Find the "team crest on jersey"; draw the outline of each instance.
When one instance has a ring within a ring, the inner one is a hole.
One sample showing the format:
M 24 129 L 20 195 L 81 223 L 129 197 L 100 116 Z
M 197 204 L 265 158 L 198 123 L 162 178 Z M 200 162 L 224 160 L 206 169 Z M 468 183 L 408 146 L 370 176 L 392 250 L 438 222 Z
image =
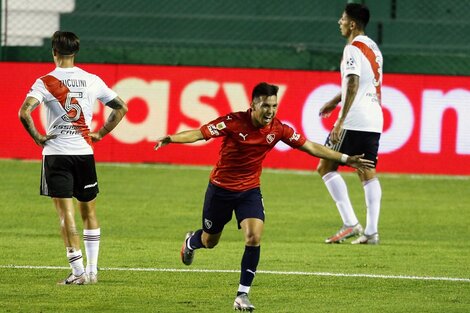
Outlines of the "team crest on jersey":
M 212 222 L 212 221 L 205 218 L 204 221 L 204 223 L 207 229 L 210 229 L 211 228 L 213 223 Z
M 210 124 L 207 126 L 210 133 L 210 134 L 214 136 L 218 136 L 219 134 L 219 133 L 216 126 L 212 124 Z
M 290 142 L 294 141 L 298 141 L 300 138 L 300 134 L 297 134 L 295 131 L 293 134 L 289 139 Z
M 224 122 L 219 122 L 221 123 L 216 124 L 216 128 L 219 130 L 223 130 L 222 129 L 226 128 L 226 126 Z
M 271 133 L 270 135 L 269 133 L 266 137 L 266 141 L 269 143 L 267 144 L 271 144 L 274 140 L 275 138 L 275 134 Z

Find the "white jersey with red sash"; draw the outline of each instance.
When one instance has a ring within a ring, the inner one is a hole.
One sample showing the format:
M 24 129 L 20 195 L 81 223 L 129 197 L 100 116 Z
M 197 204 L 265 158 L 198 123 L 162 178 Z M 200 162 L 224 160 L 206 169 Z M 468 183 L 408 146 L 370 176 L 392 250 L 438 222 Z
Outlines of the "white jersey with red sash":
M 381 96 L 382 74 L 383 60 L 381 52 L 375 42 L 365 35 L 356 36 L 352 43 L 345 46 L 341 63 L 342 91 L 342 101 L 345 100 L 347 85 L 347 76 L 353 74 L 359 76 L 359 88 L 353 103 L 347 115 L 343 125 L 343 129 L 381 133 L 383 129 L 383 116 L 381 104 Z
M 57 135 L 57 137 L 46 142 L 43 151 L 43 155 L 84 155 L 93 154 L 92 142 L 89 136 L 93 110 L 96 100 L 99 99 L 102 103 L 106 103 L 114 99 L 117 95 L 114 91 L 107 87 L 105 83 L 97 76 L 89 73 L 77 67 L 69 68 L 57 68 L 48 75 L 38 78 L 27 95 L 27 96 L 36 98 L 40 103 L 43 102 L 45 106 L 47 119 L 46 132 L 49 135 Z

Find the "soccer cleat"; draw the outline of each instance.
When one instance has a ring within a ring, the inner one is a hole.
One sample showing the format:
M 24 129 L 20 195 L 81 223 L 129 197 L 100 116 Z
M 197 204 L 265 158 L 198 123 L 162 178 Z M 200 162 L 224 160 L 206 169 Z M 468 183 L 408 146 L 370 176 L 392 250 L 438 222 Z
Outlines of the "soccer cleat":
M 88 274 L 88 280 L 87 284 L 96 284 L 98 281 L 98 277 L 97 273 L 91 272 L 89 273 Z
M 195 233 L 191 231 L 188 231 L 186 235 L 180 253 L 182 262 L 186 265 L 188 265 L 188 266 L 192 264 L 194 257 L 194 250 L 190 250 L 187 246 L 187 240 Z
M 355 240 L 350 243 L 352 244 L 367 244 L 376 245 L 380 242 L 378 233 L 374 233 L 376 234 L 368 235 L 364 234 Z
M 76 276 L 72 273 L 70 273 L 68 277 L 64 280 L 57 283 L 60 285 L 84 285 L 88 283 L 88 277 L 86 273 L 84 271 L 81 275 L 77 276 Z
M 356 236 L 362 235 L 363 231 L 363 227 L 358 223 L 357 224 L 353 226 L 349 226 L 343 225 L 339 231 L 333 236 L 325 240 L 325 243 L 340 243 L 347 239 L 351 237 Z
M 246 293 L 242 293 L 242 294 L 236 297 L 233 306 L 235 311 L 236 310 L 243 311 L 247 311 L 252 312 L 255 308 L 255 306 L 251 304 L 250 299 L 249 301 L 248 296 Z

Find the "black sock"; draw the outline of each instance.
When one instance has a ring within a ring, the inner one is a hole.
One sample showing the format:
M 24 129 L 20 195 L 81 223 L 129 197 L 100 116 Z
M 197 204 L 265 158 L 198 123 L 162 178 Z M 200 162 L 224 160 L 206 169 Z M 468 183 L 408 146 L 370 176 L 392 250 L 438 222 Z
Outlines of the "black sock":
M 204 248 L 204 246 L 202 242 L 202 238 L 201 238 L 203 230 L 202 229 L 198 229 L 189 239 L 189 248 L 192 250 L 201 249 L 199 248 Z
M 253 281 L 259 261 L 260 257 L 260 246 L 254 247 L 256 246 L 245 246 L 245 250 L 242 258 L 241 265 L 240 285 L 247 286 L 245 287 L 250 287 Z M 237 296 L 247 292 L 237 291 Z

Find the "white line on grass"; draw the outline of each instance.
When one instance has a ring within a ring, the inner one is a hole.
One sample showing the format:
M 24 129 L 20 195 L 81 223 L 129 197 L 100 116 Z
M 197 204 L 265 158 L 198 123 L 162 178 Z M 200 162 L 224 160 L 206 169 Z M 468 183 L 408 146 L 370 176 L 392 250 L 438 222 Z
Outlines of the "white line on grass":
M 272 271 L 260 270 L 256 272 L 259 274 L 286 275 L 315 276 L 346 277 L 376 278 L 381 279 L 394 279 L 415 280 L 438 281 L 449 281 L 466 282 L 470 283 L 470 278 L 437 277 L 427 276 L 417 276 L 395 275 L 358 274 L 337 273 L 321 272 L 308 272 L 286 271 Z M 152 272 L 183 272 L 206 273 L 239 273 L 239 270 L 196 269 L 180 269 L 158 268 L 124 268 L 104 267 L 99 270 L 106 271 Z M 70 269 L 70 267 L 56 266 L 41 266 L 19 265 L 0 265 L 0 268 L 7 269 L 48 269 L 55 270 Z

